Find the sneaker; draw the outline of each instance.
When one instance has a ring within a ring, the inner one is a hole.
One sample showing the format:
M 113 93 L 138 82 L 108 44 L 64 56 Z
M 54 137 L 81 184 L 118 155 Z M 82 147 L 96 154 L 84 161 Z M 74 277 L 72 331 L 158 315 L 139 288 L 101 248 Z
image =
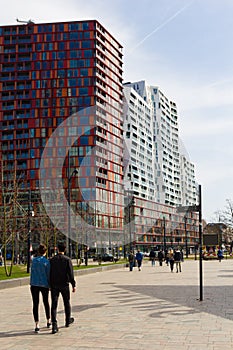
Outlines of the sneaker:
M 39 333 L 40 330 L 37 326 L 35 329 L 35 333 Z
M 58 328 L 56 323 L 52 325 L 52 334 L 56 334 L 58 332 Z
M 70 324 L 74 323 L 74 318 L 72 317 L 71 316 L 68 322 L 66 322 L 65 326 L 68 327 L 69 327 Z
M 51 328 L 51 323 L 49 321 L 47 324 L 47 328 Z

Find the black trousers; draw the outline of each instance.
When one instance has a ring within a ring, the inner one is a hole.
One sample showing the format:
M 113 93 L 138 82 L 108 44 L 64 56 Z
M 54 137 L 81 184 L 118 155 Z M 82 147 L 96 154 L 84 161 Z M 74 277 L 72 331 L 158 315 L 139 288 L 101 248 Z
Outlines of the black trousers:
M 43 302 L 45 310 L 47 320 L 50 319 L 50 310 L 48 298 L 49 292 L 49 288 L 42 287 L 38 286 L 32 286 L 30 287 L 33 303 L 33 311 L 34 321 L 37 322 L 39 321 L 39 301 L 40 291 L 41 293 L 43 298 Z
M 65 286 L 67 287 L 59 288 L 51 288 L 51 297 L 52 301 L 51 310 L 51 319 L 52 323 L 57 323 L 57 311 L 58 301 L 60 293 L 61 293 L 63 300 L 64 307 L 65 311 L 65 315 L 66 323 L 68 323 L 70 318 L 71 313 L 70 296 L 70 291 L 69 286 Z

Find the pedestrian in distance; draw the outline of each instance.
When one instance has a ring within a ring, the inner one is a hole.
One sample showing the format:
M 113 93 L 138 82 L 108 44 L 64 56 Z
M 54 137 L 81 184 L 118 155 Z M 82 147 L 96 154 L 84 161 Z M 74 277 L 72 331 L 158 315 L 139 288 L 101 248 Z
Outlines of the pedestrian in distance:
M 174 264 L 174 252 L 172 248 L 169 250 L 168 256 L 169 258 L 170 268 L 171 272 L 173 272 Z
M 135 262 L 135 257 L 132 250 L 131 250 L 128 255 L 129 267 L 129 271 L 133 271 L 133 269 Z
M 139 249 L 136 254 L 135 258 L 137 262 L 138 267 L 138 271 L 141 271 L 143 256 L 143 255 L 140 251 Z
M 156 266 L 155 265 L 155 261 L 156 255 L 154 250 L 152 249 L 150 252 L 149 256 L 151 263 L 152 267 Z
M 167 267 L 169 264 L 169 256 L 167 248 L 165 251 L 165 260 Z
M 222 251 L 221 247 L 219 247 L 217 254 L 219 262 L 221 262 L 224 257 L 223 253 L 223 249 Z
M 175 251 L 174 256 L 174 260 L 176 264 L 176 270 L 177 274 L 179 272 L 181 272 L 181 268 L 182 254 L 180 250 L 178 249 L 176 250 Z
M 74 278 L 73 266 L 70 258 L 65 255 L 66 246 L 63 242 L 58 244 L 58 254 L 53 257 L 50 261 L 50 275 L 51 297 L 52 301 L 51 310 L 52 330 L 52 334 L 58 333 L 57 316 L 57 310 L 59 295 L 62 295 L 65 313 L 65 326 L 69 327 L 70 324 L 74 322 L 74 318 L 71 315 L 70 292 L 70 288 L 69 284 L 71 283 L 72 287 L 72 292 L 76 292 L 76 282 Z
M 33 305 L 33 315 L 35 323 L 35 333 L 39 333 L 40 329 L 39 324 L 39 304 L 40 292 L 42 295 L 43 301 L 47 322 L 47 328 L 51 328 L 50 317 L 49 294 L 50 264 L 49 260 L 45 257 L 47 249 L 44 244 L 40 244 L 38 251 L 38 256 L 35 256 L 32 261 L 30 277 L 30 289 L 32 297 Z
M 159 265 L 162 266 L 164 258 L 164 254 L 162 250 L 161 249 L 158 253 L 158 255 Z

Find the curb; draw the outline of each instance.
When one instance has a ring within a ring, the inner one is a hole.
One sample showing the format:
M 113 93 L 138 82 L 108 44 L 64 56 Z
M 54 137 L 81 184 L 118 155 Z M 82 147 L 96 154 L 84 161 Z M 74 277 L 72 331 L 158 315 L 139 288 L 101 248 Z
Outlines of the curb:
M 101 272 L 109 270 L 113 270 L 126 267 L 126 264 L 115 264 L 113 265 L 101 266 L 90 268 L 79 270 L 74 270 L 74 275 L 77 276 L 86 275 L 94 273 Z M 4 280 L 0 281 L 0 290 L 10 288 L 21 287 L 19 286 L 29 285 L 30 281 L 30 277 L 25 277 L 21 278 L 17 278 L 8 280 Z

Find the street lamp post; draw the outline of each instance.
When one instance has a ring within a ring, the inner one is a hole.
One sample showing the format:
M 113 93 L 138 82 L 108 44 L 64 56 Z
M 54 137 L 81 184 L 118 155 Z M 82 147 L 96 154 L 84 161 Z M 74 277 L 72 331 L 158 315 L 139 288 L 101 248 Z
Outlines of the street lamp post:
M 129 235 L 130 245 L 130 249 L 129 249 L 131 252 L 132 248 L 132 240 L 131 233 L 132 235 L 131 230 L 131 206 L 129 202 L 128 209 L 128 214 L 129 230 Z
M 199 203 L 198 205 L 186 206 L 181 206 L 177 208 L 177 211 L 180 212 L 198 212 L 199 214 L 199 269 L 200 289 L 200 301 L 203 301 L 203 275 L 202 256 L 202 239 L 203 241 L 202 232 L 202 196 L 201 185 L 199 185 L 198 188 L 199 199 Z
M 126 246 L 126 240 L 125 235 L 126 237 L 125 229 L 124 227 L 124 239 L 123 246 L 123 250 L 124 260 L 126 257 L 126 249 L 125 244 Z
M 203 301 L 203 273 L 202 256 L 202 238 L 203 240 L 202 233 L 202 196 L 201 185 L 199 185 L 199 269 L 200 287 L 200 301 Z
M 31 216 L 34 216 L 34 211 L 32 210 L 31 197 L 31 189 L 29 189 L 28 198 L 28 225 L 27 230 L 28 228 L 27 243 L 27 273 L 31 272 L 30 271 L 31 255 Z
M 108 232 L 109 230 L 108 234 L 109 238 L 108 236 L 109 240 L 109 253 L 113 252 L 112 251 L 111 237 L 110 224 L 111 224 L 110 221 L 110 216 L 108 216 Z
M 134 199 L 133 197 L 132 200 L 129 202 L 128 207 L 129 223 L 129 228 L 130 232 L 129 230 L 130 235 L 129 240 L 130 238 L 130 252 L 132 249 L 132 232 L 131 223 L 132 213 L 133 215 L 132 211 L 134 204 L 135 204 Z
M 135 203 L 133 193 L 134 193 L 133 190 L 125 190 L 125 203 L 127 203 L 126 207 L 124 207 L 128 210 L 125 210 L 125 220 L 126 224 L 128 221 L 128 226 L 127 230 L 129 234 L 129 249 L 131 252 L 132 248 L 132 232 L 131 221 L 132 215 L 134 212 L 134 210 L 132 214 L 132 209 Z M 125 236 L 124 237 L 124 256 L 126 256 L 126 252 L 125 247 L 126 243 Z M 128 242 L 128 239 L 127 240 Z
M 186 258 L 188 258 L 188 248 L 187 233 L 187 218 L 188 217 L 184 216 L 184 222 L 185 234 L 185 238 L 186 252 Z
M 70 206 L 71 200 L 71 182 L 72 176 L 77 174 L 78 173 L 77 169 L 74 169 L 71 174 L 70 171 L 70 152 L 68 152 L 68 169 L 67 173 L 68 183 L 67 193 L 68 205 L 68 234 L 67 241 L 68 251 L 68 255 L 71 259 L 72 255 L 72 250 L 71 235 L 71 210 Z
M 27 244 L 27 273 L 31 272 L 30 271 L 30 263 L 31 255 L 30 251 L 31 243 L 31 230 L 30 213 L 31 206 L 30 203 L 30 194 L 29 194 L 28 211 L 28 227 Z
M 163 219 L 163 239 L 164 245 L 163 243 L 164 249 L 164 253 L 166 250 L 166 221 L 164 216 Z

